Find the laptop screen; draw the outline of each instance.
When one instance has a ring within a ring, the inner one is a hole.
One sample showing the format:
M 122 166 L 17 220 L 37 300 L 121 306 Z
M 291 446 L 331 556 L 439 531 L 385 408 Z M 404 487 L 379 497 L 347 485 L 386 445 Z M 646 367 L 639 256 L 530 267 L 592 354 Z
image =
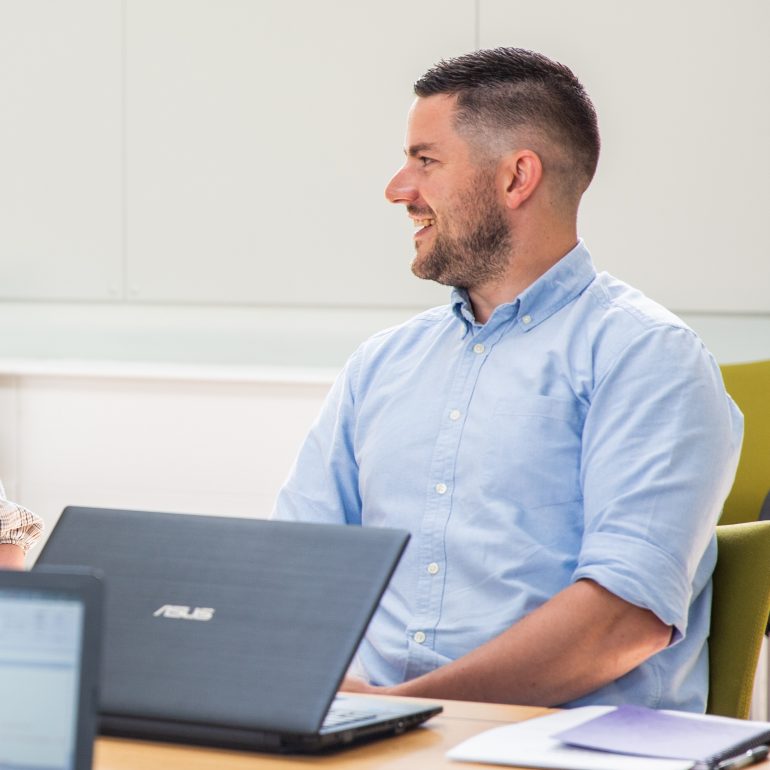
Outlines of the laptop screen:
M 85 610 L 83 603 L 67 593 L 60 594 L 8 587 L 0 590 L 0 768 L 62 770 L 75 769 L 84 620 Z

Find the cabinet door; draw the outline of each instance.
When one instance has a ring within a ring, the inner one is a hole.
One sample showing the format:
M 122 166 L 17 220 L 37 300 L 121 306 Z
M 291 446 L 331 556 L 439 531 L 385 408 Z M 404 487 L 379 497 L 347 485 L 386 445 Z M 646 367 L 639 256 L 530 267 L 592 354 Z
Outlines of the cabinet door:
M 0 299 L 63 299 L 102 300 L 120 297 L 122 290 L 122 17 L 120 0 L 25 0 L 0 2 L 0 238 Z

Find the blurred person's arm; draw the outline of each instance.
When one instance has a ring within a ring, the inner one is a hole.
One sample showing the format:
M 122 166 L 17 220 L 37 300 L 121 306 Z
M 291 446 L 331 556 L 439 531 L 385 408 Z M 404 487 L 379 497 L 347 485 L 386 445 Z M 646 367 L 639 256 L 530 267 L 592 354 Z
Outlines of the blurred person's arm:
M 9 569 L 20 570 L 24 568 L 24 560 L 25 554 L 23 549 L 17 545 L 9 543 L 0 543 L 0 569 Z
M 25 554 L 38 540 L 42 534 L 43 526 L 40 517 L 23 507 L 6 499 L 3 487 L 0 482 L 0 569 L 24 569 Z

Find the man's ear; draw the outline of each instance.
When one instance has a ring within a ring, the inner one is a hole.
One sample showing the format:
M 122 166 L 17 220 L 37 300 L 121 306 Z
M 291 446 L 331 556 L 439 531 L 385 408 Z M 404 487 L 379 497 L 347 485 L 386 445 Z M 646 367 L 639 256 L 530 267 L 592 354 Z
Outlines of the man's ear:
M 542 162 L 538 154 L 531 150 L 523 149 L 512 153 L 504 159 L 502 166 L 504 187 L 504 195 L 505 205 L 510 209 L 517 209 L 530 198 L 541 182 L 543 174 Z

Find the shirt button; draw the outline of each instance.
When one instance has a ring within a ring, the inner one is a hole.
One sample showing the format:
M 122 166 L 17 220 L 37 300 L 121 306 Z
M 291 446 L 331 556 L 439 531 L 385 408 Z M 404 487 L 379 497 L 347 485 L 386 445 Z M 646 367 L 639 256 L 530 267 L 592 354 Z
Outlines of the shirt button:
M 425 633 L 421 631 L 416 631 L 413 636 L 414 641 L 419 644 L 423 644 L 426 639 Z
M 522 322 L 526 325 L 530 324 L 532 321 L 532 317 L 529 315 L 524 315 L 522 318 Z
M 448 488 L 446 484 L 442 483 L 438 483 L 437 485 L 436 483 L 435 489 L 438 494 L 442 495 L 446 493 Z
M 440 568 L 438 564 L 434 562 L 431 562 L 427 567 L 428 574 L 435 575 L 438 573 Z
M 460 411 L 456 409 L 454 409 L 450 411 L 449 416 L 450 420 L 455 421 L 459 419 L 461 415 Z
M 484 345 L 480 343 L 476 343 L 473 347 L 473 351 L 477 354 L 481 354 L 485 351 L 485 347 Z

